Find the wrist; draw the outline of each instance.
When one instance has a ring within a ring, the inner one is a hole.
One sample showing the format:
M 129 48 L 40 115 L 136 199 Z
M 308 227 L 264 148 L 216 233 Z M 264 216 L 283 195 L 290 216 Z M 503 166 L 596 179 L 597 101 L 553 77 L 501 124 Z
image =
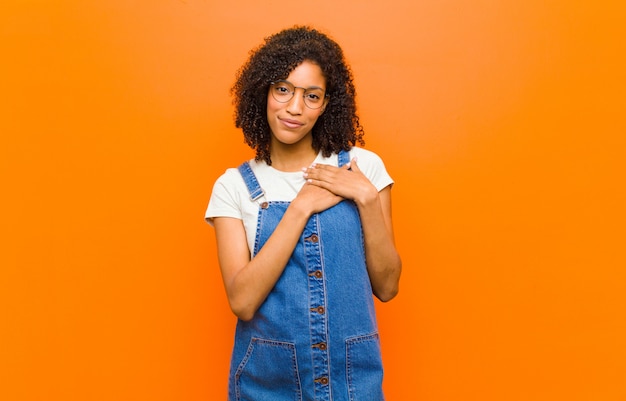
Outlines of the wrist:
M 355 198 L 354 200 L 357 205 L 359 209 L 366 208 L 379 203 L 379 193 L 373 185 L 362 192 L 360 196 Z
M 296 197 L 290 204 L 287 210 L 296 218 L 302 219 L 307 221 L 313 213 L 310 209 L 306 204 L 306 202 L 303 202 Z

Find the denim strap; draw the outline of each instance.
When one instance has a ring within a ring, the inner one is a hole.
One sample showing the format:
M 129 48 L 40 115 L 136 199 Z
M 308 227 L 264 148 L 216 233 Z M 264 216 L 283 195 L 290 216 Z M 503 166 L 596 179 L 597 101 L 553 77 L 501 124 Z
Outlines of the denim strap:
M 338 155 L 338 166 L 341 167 L 350 161 L 349 154 L 349 152 L 342 150 L 341 150 Z
M 244 180 L 250 195 L 251 200 L 255 201 L 264 195 L 264 191 L 260 186 L 250 166 L 248 160 L 239 166 L 238 169 Z

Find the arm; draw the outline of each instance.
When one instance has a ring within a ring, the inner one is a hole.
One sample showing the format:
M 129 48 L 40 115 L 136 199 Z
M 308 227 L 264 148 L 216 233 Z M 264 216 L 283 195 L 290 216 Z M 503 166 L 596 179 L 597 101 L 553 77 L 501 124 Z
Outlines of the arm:
M 398 294 L 402 262 L 395 246 L 391 214 L 391 187 L 387 186 L 369 201 L 361 202 L 356 201 L 360 213 L 365 241 L 365 247 L 368 270 L 374 293 L 381 301 L 385 302 L 394 298 Z
M 391 300 L 398 293 L 401 270 L 401 260 L 395 246 L 391 212 L 391 187 L 387 186 L 379 192 L 357 166 L 356 160 L 352 160 L 350 164 L 351 170 L 325 165 L 315 165 L 305 171 L 308 184 L 326 189 L 342 197 L 354 200 L 359 210 L 365 243 L 365 248 L 367 267 L 374 295 L 384 302 Z
M 216 232 L 218 258 L 227 295 L 232 310 L 241 320 L 250 320 L 264 301 L 281 275 L 294 249 L 309 218 L 312 214 L 326 209 L 338 203 L 341 198 L 322 188 L 311 186 L 305 186 L 291 203 L 275 230 L 261 249 L 254 258 L 250 259 L 250 253 L 247 245 L 245 229 L 241 220 L 236 218 L 220 217 L 214 218 L 213 222 Z

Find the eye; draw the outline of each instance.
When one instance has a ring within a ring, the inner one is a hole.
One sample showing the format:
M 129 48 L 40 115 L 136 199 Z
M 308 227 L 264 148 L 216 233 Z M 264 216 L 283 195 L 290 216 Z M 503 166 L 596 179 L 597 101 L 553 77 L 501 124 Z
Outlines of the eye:
M 309 100 L 313 101 L 317 101 L 321 98 L 320 97 L 318 94 L 314 93 L 307 93 L 306 96 Z
M 274 83 L 273 84 L 273 90 L 275 94 L 282 96 L 288 95 L 293 93 L 294 92 L 294 88 L 287 82 L 283 81 L 279 81 Z
M 305 98 L 308 102 L 313 104 L 317 104 L 321 102 L 323 98 L 323 92 L 319 90 L 315 89 L 316 90 L 308 90 L 305 94 Z

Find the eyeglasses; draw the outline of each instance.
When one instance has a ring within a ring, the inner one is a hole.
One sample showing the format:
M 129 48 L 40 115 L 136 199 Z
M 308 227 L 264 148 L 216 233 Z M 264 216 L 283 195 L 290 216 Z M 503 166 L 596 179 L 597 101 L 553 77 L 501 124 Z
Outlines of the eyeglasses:
M 308 88 L 296 87 L 288 81 L 284 80 L 278 80 L 280 81 L 271 82 L 270 92 L 275 100 L 282 103 L 288 102 L 293 98 L 296 89 L 303 89 L 303 96 L 305 105 L 311 109 L 318 109 L 323 106 L 325 97 L 328 97 L 323 89 L 318 87 L 312 87 Z

